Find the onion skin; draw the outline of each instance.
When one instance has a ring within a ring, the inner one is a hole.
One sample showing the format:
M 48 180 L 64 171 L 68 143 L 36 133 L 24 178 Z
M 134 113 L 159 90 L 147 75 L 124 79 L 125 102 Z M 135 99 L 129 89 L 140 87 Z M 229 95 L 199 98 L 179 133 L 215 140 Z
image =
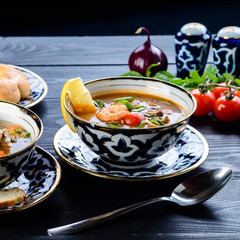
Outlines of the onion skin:
M 137 34 L 140 33 L 143 28 L 147 33 L 148 34 L 148 38 L 146 42 L 142 45 L 136 48 L 131 54 L 129 58 L 128 64 L 131 71 L 135 71 L 138 72 L 144 76 L 146 76 L 146 71 L 149 66 L 153 64 L 160 64 L 157 66 L 155 66 L 151 68 L 151 76 L 155 75 L 156 72 L 161 71 L 166 71 L 168 66 L 168 61 L 166 56 L 164 52 L 160 49 L 151 43 L 149 31 L 146 28 L 142 27 L 136 31 Z

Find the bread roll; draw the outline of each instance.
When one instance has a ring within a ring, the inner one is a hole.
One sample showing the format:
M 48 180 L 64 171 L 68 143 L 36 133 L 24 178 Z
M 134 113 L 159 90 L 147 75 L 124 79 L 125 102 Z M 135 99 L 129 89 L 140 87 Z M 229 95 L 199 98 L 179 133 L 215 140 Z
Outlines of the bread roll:
M 30 87 L 29 83 L 25 74 L 17 69 L 9 65 L 5 64 L 0 64 L 0 100 L 9 101 L 9 102 L 18 103 L 22 98 L 26 98 L 30 93 Z

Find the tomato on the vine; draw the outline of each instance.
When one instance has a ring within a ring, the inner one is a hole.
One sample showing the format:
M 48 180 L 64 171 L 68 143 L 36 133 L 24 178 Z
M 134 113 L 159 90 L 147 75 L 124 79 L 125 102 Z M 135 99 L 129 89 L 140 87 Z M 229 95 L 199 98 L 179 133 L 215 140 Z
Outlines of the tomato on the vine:
M 214 86 L 213 92 L 216 98 L 217 99 L 222 96 L 225 96 L 228 92 L 229 94 L 229 89 L 228 87 L 224 87 L 216 86 L 215 88 Z M 240 97 L 240 92 L 239 90 L 235 90 L 233 94 L 236 96 Z M 226 84 L 226 82 L 222 82 L 221 84 L 220 82 L 220 85 L 225 86 Z
M 195 89 L 191 91 L 192 95 L 195 97 L 197 104 L 196 111 L 195 109 L 194 115 L 199 116 L 203 116 L 208 114 L 212 112 L 214 107 L 214 104 L 216 99 L 214 94 L 209 89 L 206 93 L 202 93 L 198 90 L 200 89 Z
M 236 120 L 240 119 L 240 98 L 237 96 L 233 96 L 233 98 L 231 99 L 225 98 L 227 97 L 223 96 L 219 98 L 218 98 L 215 103 L 214 106 L 214 112 L 217 118 L 221 120 L 221 121 L 228 122 L 236 121 Z

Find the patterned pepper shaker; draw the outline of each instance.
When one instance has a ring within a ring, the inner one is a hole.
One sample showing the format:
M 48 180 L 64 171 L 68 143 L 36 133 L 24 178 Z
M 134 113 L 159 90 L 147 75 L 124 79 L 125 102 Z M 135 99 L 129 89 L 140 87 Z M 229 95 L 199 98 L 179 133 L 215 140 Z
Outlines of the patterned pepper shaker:
M 203 24 L 197 23 L 192 22 L 192 23 L 185 24 L 175 36 L 176 63 L 177 71 L 177 76 L 183 78 L 190 75 L 188 74 L 195 69 L 200 75 L 203 74 L 207 61 L 210 47 L 211 43 L 211 35 L 207 29 Z
M 224 73 L 228 73 L 234 75 L 238 77 L 240 74 L 240 28 L 236 26 L 229 26 L 221 29 L 213 39 L 213 44 L 212 42 L 213 50 L 213 64 L 217 67 L 219 76 L 223 74 Z

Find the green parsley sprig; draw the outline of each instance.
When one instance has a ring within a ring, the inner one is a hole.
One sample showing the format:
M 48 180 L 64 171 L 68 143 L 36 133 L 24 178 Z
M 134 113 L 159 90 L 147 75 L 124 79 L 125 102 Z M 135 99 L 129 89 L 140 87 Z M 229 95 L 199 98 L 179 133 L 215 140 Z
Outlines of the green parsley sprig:
M 199 73 L 195 70 L 191 72 L 190 72 L 189 76 L 183 79 L 174 76 L 170 73 L 166 71 L 160 71 L 155 74 L 152 78 L 154 78 L 162 80 L 173 83 L 182 87 L 189 91 L 199 87 L 200 84 L 206 84 L 207 80 L 208 81 L 209 87 L 212 88 L 218 84 L 222 82 L 225 82 L 230 80 L 234 80 L 235 89 L 239 87 L 240 87 L 240 79 L 230 74 L 226 73 L 222 74 L 222 76 L 218 76 L 218 72 L 217 68 L 212 65 L 209 65 L 205 70 L 203 74 L 204 75 L 199 75 Z M 144 77 L 139 73 L 134 71 L 130 71 L 120 76 L 136 76 L 140 77 L 140 76 Z M 148 68 L 146 76 L 150 77 L 152 67 L 157 65 L 158 64 L 153 64 Z

